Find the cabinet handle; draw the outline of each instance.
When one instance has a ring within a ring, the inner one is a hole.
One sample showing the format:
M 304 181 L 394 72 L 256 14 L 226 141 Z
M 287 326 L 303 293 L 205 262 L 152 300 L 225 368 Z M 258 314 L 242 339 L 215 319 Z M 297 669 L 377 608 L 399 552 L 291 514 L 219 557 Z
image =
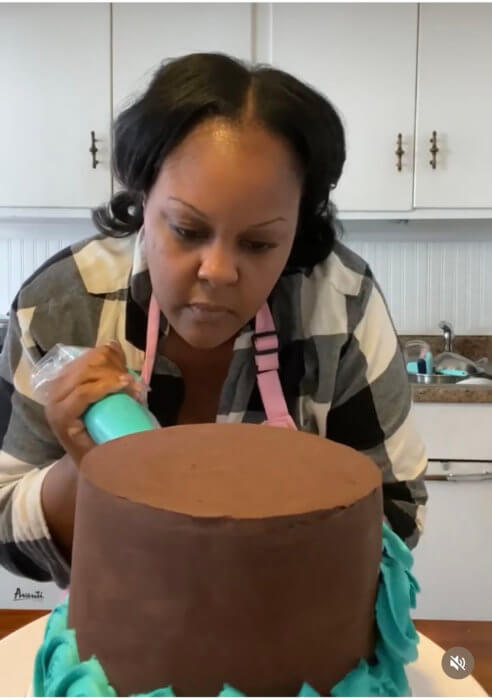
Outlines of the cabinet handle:
M 445 475 L 425 475 L 424 478 L 425 481 L 479 481 L 483 480 L 492 479 L 492 471 L 485 469 L 481 472 L 465 474 L 457 474 L 450 471 L 450 472 Z
M 436 169 L 436 156 L 439 151 L 439 149 L 437 146 L 437 132 L 433 130 L 432 134 L 432 138 L 429 140 L 432 145 L 430 149 L 430 153 L 432 154 L 432 158 L 429 162 L 433 169 Z
M 395 153 L 397 157 L 397 167 L 398 171 L 402 171 L 402 157 L 405 153 L 405 152 L 402 147 L 402 134 L 398 132 L 397 141 L 397 149 Z
M 96 156 L 98 152 L 98 150 L 95 144 L 99 140 L 95 138 L 95 132 L 91 130 L 91 147 L 89 151 L 92 155 L 92 168 L 95 169 L 98 163 L 100 163 L 101 162 L 96 159 Z

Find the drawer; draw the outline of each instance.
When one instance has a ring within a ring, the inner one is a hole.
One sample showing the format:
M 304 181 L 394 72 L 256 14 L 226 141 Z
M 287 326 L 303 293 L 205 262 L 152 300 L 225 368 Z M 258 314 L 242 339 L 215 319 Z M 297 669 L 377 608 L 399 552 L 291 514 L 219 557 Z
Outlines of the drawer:
M 479 460 L 492 461 L 492 404 L 464 403 L 414 403 L 413 408 L 417 429 L 425 443 L 428 457 L 437 460 Z

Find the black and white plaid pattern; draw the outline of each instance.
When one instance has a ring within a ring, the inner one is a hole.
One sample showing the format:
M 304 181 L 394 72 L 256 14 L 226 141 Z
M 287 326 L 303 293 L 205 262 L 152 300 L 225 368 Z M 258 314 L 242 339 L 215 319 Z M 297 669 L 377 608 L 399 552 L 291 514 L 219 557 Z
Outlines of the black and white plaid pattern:
M 397 337 L 382 294 L 366 263 L 338 241 L 327 259 L 313 268 L 291 271 L 280 278 L 269 299 L 279 339 L 280 379 L 290 413 L 298 428 L 348 445 L 370 456 L 383 472 L 385 516 L 395 531 L 413 548 L 422 530 L 427 495 L 423 479 L 426 466 L 425 448 L 414 427 L 410 390 Z M 99 235 L 68 247 L 50 259 L 25 282 L 12 305 L 8 332 L 0 359 L 0 563 L 13 572 L 38 580 L 54 579 L 62 588 L 69 584 L 69 567 L 52 540 L 43 515 L 40 496 L 42 481 L 51 465 L 64 454 L 46 422 L 42 406 L 35 400 L 29 383 L 33 364 L 57 343 L 91 347 L 116 338 L 122 345 L 129 368 L 140 371 L 143 363 L 147 312 L 151 289 L 140 232 L 117 240 Z M 244 327 L 235 341 L 233 358 L 220 400 L 217 422 L 262 423 L 266 418 L 258 389 L 252 342 L 253 322 Z M 157 356 L 148 404 L 163 427 L 175 424 L 185 388 L 178 368 L 162 356 Z M 161 316 L 161 333 L 167 330 L 167 321 Z

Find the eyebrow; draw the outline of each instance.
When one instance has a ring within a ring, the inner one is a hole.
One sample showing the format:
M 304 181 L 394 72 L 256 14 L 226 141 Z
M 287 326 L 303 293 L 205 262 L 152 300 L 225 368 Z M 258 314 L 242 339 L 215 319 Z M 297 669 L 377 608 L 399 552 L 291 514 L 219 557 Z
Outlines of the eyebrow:
M 168 200 L 171 200 L 179 202 L 194 211 L 196 215 L 206 221 L 207 217 L 205 214 L 195 207 L 187 202 L 176 197 L 168 197 Z M 276 218 L 266 221 L 253 224 L 247 227 L 249 229 L 261 227 L 278 221 L 286 221 L 285 217 L 276 217 Z

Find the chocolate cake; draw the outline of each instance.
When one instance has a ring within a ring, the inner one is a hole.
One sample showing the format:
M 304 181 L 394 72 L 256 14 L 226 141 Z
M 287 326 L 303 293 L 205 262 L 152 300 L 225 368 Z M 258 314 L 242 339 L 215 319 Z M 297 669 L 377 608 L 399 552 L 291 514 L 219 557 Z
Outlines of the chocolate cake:
M 244 424 L 204 424 L 165 428 L 121 438 L 96 447 L 83 460 L 77 499 L 68 624 L 74 630 L 81 662 L 95 655 L 118 695 L 130 695 L 170 686 L 177 695 L 217 696 L 226 682 L 246 695 L 295 696 L 305 681 L 324 695 L 364 659 L 371 661 L 376 639 L 375 608 L 382 551 L 382 509 L 381 472 L 369 459 L 352 449 L 317 436 L 291 430 Z

